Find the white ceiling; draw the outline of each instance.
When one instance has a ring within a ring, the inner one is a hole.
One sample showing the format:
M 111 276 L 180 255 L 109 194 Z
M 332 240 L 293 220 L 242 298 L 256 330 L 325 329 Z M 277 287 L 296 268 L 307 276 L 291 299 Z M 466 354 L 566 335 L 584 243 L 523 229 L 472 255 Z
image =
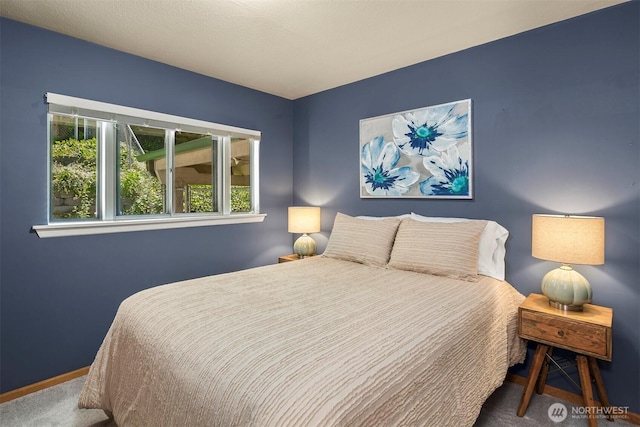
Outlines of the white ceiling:
M 623 0 L 0 0 L 0 15 L 181 68 L 290 99 L 298 98 L 444 55 L 627 1 Z

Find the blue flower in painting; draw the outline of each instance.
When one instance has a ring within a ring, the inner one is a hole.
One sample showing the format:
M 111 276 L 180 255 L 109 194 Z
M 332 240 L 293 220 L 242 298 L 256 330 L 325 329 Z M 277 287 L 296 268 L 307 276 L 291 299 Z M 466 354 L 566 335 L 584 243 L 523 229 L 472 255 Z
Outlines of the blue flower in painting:
M 442 196 L 469 196 L 469 160 L 466 156 L 462 157 L 457 147 L 453 146 L 446 151 L 438 156 L 431 156 L 423 158 L 423 163 L 425 167 L 433 175 L 419 183 L 421 193 L 425 195 Z M 468 153 L 468 150 L 463 150 L 464 153 Z
M 395 168 L 400 158 L 400 152 L 393 142 L 385 143 L 383 136 L 378 136 L 363 146 L 361 153 L 361 171 L 366 191 L 371 195 L 380 196 L 398 196 L 407 192 L 410 186 L 418 181 L 419 177 L 419 173 L 415 172 L 411 167 L 407 166 Z
M 407 155 L 424 157 L 437 155 L 456 144 L 457 140 L 466 136 L 468 132 L 468 114 L 459 115 L 453 112 L 457 104 L 453 103 L 424 109 L 404 114 L 396 115 L 392 121 L 392 128 L 396 145 Z

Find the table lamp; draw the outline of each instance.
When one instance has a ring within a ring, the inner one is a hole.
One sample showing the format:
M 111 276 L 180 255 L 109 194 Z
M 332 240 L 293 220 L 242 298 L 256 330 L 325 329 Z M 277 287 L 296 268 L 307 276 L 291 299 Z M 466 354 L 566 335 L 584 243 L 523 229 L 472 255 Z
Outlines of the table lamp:
M 303 233 L 294 243 L 294 252 L 301 258 L 314 255 L 316 251 L 316 243 L 307 233 L 319 232 L 321 229 L 320 219 L 321 221 L 321 211 L 319 207 L 288 207 L 288 232 L 293 233 Z
M 598 265 L 604 264 L 604 248 L 605 222 L 603 217 L 571 216 L 534 214 L 532 218 L 532 256 L 540 259 L 559 262 L 563 265 L 551 271 L 543 277 L 541 285 L 543 294 L 548 297 L 551 306 L 561 310 L 582 311 L 583 304 L 590 303 L 592 298 L 592 291 L 589 283 L 586 278 L 572 268 L 569 264 Z

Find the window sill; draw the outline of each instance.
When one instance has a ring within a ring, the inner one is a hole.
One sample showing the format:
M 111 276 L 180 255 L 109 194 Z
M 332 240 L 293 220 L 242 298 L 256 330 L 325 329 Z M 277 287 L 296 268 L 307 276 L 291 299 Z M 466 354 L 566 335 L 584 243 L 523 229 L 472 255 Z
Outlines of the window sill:
M 183 217 L 161 218 L 129 220 L 97 221 L 93 221 L 66 223 L 51 223 L 47 225 L 38 225 L 31 227 L 40 238 L 61 237 L 87 235 L 142 231 L 220 225 L 263 222 L 267 214 L 235 214 L 229 215 L 198 217 Z

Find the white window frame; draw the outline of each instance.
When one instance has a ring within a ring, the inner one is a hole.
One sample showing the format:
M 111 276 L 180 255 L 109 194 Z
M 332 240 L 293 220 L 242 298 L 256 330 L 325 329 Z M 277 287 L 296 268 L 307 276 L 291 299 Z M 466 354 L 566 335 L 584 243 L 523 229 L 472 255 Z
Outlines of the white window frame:
M 261 135 L 259 131 L 241 128 L 151 111 L 51 93 L 47 93 L 46 98 L 48 105 L 49 114 L 75 115 L 103 121 L 123 123 L 205 134 L 217 136 L 222 143 L 219 151 L 218 160 L 220 175 L 217 182 L 221 182 L 222 209 L 219 213 L 185 214 L 172 213 L 157 216 L 141 215 L 137 218 L 105 215 L 99 220 L 51 221 L 51 167 L 50 144 L 48 144 L 48 178 L 47 205 L 48 219 L 47 224 L 33 226 L 34 231 L 42 238 L 111 233 L 219 225 L 262 222 L 267 215 L 259 213 L 259 146 Z M 251 142 L 250 186 L 253 211 L 249 213 L 230 213 L 230 143 L 232 137 L 249 138 Z M 99 198 L 103 197 L 105 191 L 116 191 L 108 186 L 99 190 Z M 168 156 L 174 149 L 170 145 L 167 149 Z

